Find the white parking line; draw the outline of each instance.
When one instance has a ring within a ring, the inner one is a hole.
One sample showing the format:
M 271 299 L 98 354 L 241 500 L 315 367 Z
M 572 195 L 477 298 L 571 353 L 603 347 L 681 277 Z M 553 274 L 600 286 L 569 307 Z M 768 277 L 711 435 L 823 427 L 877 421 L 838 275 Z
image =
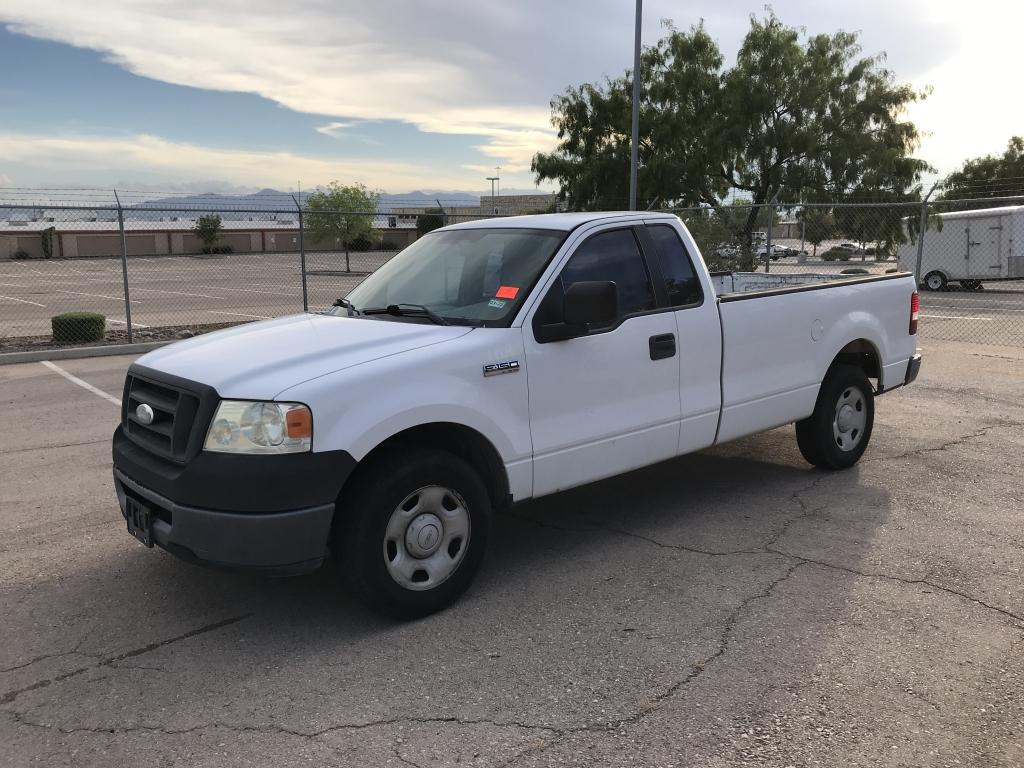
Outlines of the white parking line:
M 61 293 L 109 299 L 124 302 L 124 296 L 115 296 L 82 292 L 59 289 L 55 289 L 57 293 Z M 140 303 L 135 300 L 131 300 L 131 303 Z
M 996 318 L 986 317 L 978 317 L 958 315 L 954 316 L 939 315 L 921 314 L 920 317 L 924 318 L 942 319 L 959 320 L 989 321 L 990 322 L 995 321 Z
M 107 320 L 108 322 L 112 322 L 124 325 L 128 325 L 126 321 L 121 319 L 108 317 Z M 134 329 L 134 327 L 143 328 L 151 328 L 152 326 L 140 323 L 134 320 L 133 319 L 132 325 Z
M 8 296 L 0 295 L 0 299 L 6 299 L 11 301 L 34 305 L 40 307 L 45 307 L 45 305 L 40 303 L 35 302 Z
M 211 310 L 210 313 L 214 314 L 232 316 L 245 317 L 257 319 L 271 319 L 271 316 L 266 316 L 251 314 L 240 313 L 221 311 L 215 311 Z
M 210 295 L 177 291 L 162 289 L 151 289 L 134 287 L 130 289 L 135 291 L 154 292 L 180 295 L 184 296 L 197 297 L 219 300 L 224 300 L 224 297 Z
M 99 389 L 59 367 L 51 362 L 45 360 L 40 363 L 51 370 L 73 383 L 102 398 L 116 405 L 121 408 L 121 400 Z

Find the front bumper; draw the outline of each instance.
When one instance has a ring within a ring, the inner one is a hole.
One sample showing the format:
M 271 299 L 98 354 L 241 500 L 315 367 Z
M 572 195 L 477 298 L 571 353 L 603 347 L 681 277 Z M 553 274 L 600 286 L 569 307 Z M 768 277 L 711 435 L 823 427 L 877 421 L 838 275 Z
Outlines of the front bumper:
M 219 567 L 267 571 L 282 575 L 315 570 L 325 559 L 337 495 L 356 462 L 343 451 L 275 456 L 246 456 L 203 452 L 184 464 L 176 464 L 154 456 L 131 441 L 119 426 L 113 437 L 114 482 L 122 515 L 126 516 L 126 497 L 130 495 L 151 509 L 153 543 L 188 561 Z

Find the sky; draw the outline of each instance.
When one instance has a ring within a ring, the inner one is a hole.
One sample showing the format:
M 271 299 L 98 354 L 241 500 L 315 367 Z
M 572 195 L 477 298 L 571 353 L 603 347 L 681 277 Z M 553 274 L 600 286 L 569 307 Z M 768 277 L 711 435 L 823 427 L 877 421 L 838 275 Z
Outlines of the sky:
M 631 66 L 634 4 L 631 0 L 383 0 L 357 3 L 338 0 L 205 0 L 202 4 L 168 0 L 0 0 L 0 186 L 36 187 L 111 186 L 142 190 L 243 192 L 268 187 L 291 191 L 337 180 L 387 191 L 487 191 L 499 165 L 502 189 L 533 189 L 529 158 L 557 142 L 550 121 L 550 99 L 568 86 L 618 75 Z M 899 80 L 933 92 L 907 113 L 925 135 L 918 154 L 944 175 L 968 158 L 1002 151 L 1011 135 L 1024 133 L 1024 101 L 1016 96 L 1024 4 L 1010 0 L 858 0 L 776 0 L 772 6 L 783 22 L 816 32 L 860 31 L 865 54 L 887 53 L 886 64 Z M 663 18 L 684 29 L 702 18 L 730 63 L 753 15 L 765 13 L 762 3 L 731 0 L 646 0 L 642 39 L 651 44 L 663 34 Z

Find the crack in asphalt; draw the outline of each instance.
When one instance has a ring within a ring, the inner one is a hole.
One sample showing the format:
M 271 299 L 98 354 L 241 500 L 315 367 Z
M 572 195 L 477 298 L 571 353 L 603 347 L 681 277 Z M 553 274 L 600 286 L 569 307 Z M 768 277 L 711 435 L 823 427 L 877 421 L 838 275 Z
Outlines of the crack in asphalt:
M 887 461 L 913 457 L 929 453 L 946 451 L 951 448 L 963 445 L 968 441 L 987 436 L 992 430 L 1007 427 L 1024 427 L 1024 422 L 1010 421 L 1002 421 L 1002 422 L 985 426 L 971 433 L 947 441 L 939 445 L 915 449 L 892 455 L 879 455 L 861 459 L 860 463 Z
M 72 670 L 53 677 L 41 680 L 19 689 L 9 691 L 0 696 L 0 705 L 8 704 L 12 702 L 24 693 L 46 687 L 52 684 L 61 682 L 97 668 L 115 666 L 117 662 L 145 654 L 162 647 L 226 627 L 250 617 L 253 613 L 247 613 L 242 615 L 215 622 L 167 639 L 151 643 L 113 656 L 103 657 L 91 656 L 98 659 L 97 663 Z
M 499 764 L 499 768 L 507 768 L 527 756 L 540 754 L 556 745 L 572 734 L 583 732 L 608 733 L 635 725 L 659 710 L 662 706 L 699 677 L 713 663 L 725 655 L 733 638 L 735 627 L 749 606 L 756 601 L 768 598 L 777 587 L 788 579 L 800 568 L 806 564 L 798 561 L 791 564 L 782 575 L 771 581 L 760 591 L 743 599 L 727 616 L 714 651 L 691 666 L 688 674 L 671 685 L 630 715 L 611 721 L 598 721 L 581 726 L 551 729 L 555 732 L 554 738 L 519 753 L 515 756 Z
M 0 455 L 8 455 L 36 451 L 93 445 L 100 444 L 109 444 L 110 438 L 106 437 L 101 439 L 76 442 L 71 442 L 59 444 L 24 447 L 4 450 L 0 450 Z
M 496 727 L 558 732 L 556 727 L 512 721 L 503 721 L 484 718 L 475 719 L 452 716 L 424 717 L 406 716 L 355 723 L 339 723 L 315 731 L 304 731 L 270 723 L 256 725 L 231 723 L 223 721 L 212 721 L 180 728 L 169 728 L 161 725 L 137 724 L 120 727 L 79 727 L 67 728 L 28 719 L 22 713 L 9 709 L 4 710 L 17 724 L 67 734 L 89 733 L 103 735 L 113 735 L 140 732 L 153 732 L 168 735 L 185 735 L 205 730 L 220 729 L 241 733 L 250 732 L 287 735 L 313 740 L 340 731 L 354 731 L 405 724 L 432 724 L 489 725 Z
M 1006 609 L 996 606 L 969 594 L 934 582 L 926 578 L 907 578 L 885 573 L 865 571 L 803 556 L 777 549 L 770 549 L 771 552 L 809 564 L 815 565 L 861 577 L 887 580 L 910 586 L 926 586 L 938 591 L 967 600 L 989 610 L 993 611 L 1024 625 L 1024 617 Z M 1015 629 L 1024 629 L 1022 626 Z

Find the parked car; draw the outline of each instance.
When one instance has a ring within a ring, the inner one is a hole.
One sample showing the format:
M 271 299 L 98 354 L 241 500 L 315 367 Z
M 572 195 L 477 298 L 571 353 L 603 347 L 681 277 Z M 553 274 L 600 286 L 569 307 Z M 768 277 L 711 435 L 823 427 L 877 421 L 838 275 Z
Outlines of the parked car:
M 354 592 L 372 608 L 401 617 L 421 616 L 446 606 L 465 590 L 483 561 L 494 511 L 795 421 L 797 446 L 810 464 L 829 470 L 851 468 L 866 451 L 872 432 L 876 396 L 915 381 L 922 358 L 916 353 L 917 297 L 913 277 L 905 273 L 834 280 L 815 275 L 709 274 L 688 229 L 675 216 L 644 212 L 635 214 L 571 213 L 466 222 L 427 233 L 364 280 L 331 310 L 256 322 L 181 341 L 146 354 L 128 369 L 119 424 L 112 439 L 114 486 L 130 535 L 195 563 L 284 574 L 310 571 L 332 556 Z

